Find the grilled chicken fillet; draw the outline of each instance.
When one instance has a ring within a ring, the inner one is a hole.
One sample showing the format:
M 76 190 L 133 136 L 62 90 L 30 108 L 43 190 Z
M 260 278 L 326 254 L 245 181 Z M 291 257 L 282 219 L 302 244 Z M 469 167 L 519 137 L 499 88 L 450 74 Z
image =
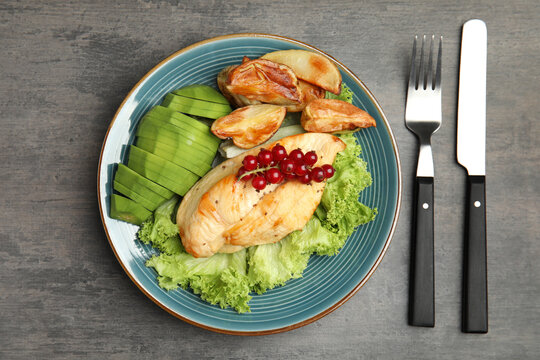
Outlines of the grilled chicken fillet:
M 233 252 L 249 246 L 277 242 L 291 232 L 303 228 L 314 212 L 321 200 L 326 182 L 306 184 L 295 181 L 286 181 L 281 184 L 270 184 L 262 191 L 255 190 L 249 181 L 238 181 L 235 177 L 245 155 L 256 155 L 260 149 L 256 148 L 222 163 L 208 173 L 187 193 L 180 205 L 177 215 L 177 222 L 181 239 L 186 250 L 195 257 L 208 257 L 217 252 Z M 284 138 L 265 147 L 270 149 L 278 143 L 285 147 L 288 153 L 298 148 L 305 152 L 313 150 L 317 153 L 319 158 L 315 166 L 321 166 L 325 164 L 332 164 L 337 153 L 345 149 L 346 145 L 338 138 L 330 134 L 306 133 Z

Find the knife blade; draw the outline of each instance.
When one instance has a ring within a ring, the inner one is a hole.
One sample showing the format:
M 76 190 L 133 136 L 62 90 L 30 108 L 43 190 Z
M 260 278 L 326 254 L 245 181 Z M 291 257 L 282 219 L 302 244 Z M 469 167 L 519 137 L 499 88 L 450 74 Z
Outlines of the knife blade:
M 487 250 L 486 227 L 485 183 L 486 167 L 486 91 L 487 57 L 487 28 L 485 23 L 478 19 L 468 20 L 463 26 L 460 64 L 458 110 L 457 141 L 457 161 L 468 171 L 467 184 L 467 196 L 465 229 L 463 273 L 462 326 L 462 331 L 468 333 L 488 333 L 487 280 Z

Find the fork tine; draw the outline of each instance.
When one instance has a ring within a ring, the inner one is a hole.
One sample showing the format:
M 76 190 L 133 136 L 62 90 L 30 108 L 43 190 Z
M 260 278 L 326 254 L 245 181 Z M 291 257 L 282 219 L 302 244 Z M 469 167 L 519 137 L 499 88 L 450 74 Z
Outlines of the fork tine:
M 441 88 L 441 76 L 442 56 L 442 46 L 443 38 L 441 35 L 439 42 L 439 47 L 437 59 L 437 66 L 435 82 L 435 90 L 440 90 Z
M 427 74 L 427 79 L 425 87 L 428 90 L 432 90 L 434 85 L 433 80 L 433 75 L 434 71 L 433 66 L 433 57 L 434 39 L 434 35 L 432 35 L 430 43 L 429 57 L 428 61 Z
M 426 39 L 426 35 L 424 35 L 422 39 L 421 53 L 420 58 L 420 65 L 418 77 L 417 89 L 421 88 L 423 89 L 425 88 L 424 81 L 424 71 L 425 73 L 424 66 L 424 50 Z
M 416 81 L 415 62 L 416 54 L 417 40 L 418 36 L 415 36 L 414 39 L 413 44 L 413 48 L 411 60 L 411 67 L 409 79 L 409 83 L 408 85 L 409 89 L 411 88 L 415 88 L 416 86 Z

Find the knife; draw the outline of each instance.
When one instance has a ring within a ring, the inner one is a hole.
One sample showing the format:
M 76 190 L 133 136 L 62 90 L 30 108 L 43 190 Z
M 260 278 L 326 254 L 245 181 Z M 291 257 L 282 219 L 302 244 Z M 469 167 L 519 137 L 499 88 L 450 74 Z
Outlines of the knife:
M 487 30 L 486 25 L 482 20 L 474 19 L 468 21 L 463 25 L 461 51 L 459 85 L 457 140 L 457 160 L 468 171 L 467 186 L 467 196 L 464 247 L 463 279 L 462 320 L 462 331 L 468 333 L 488 333 L 487 276 L 487 258 L 485 184 L 486 174 L 485 165 L 486 133 L 486 78 L 487 56 Z

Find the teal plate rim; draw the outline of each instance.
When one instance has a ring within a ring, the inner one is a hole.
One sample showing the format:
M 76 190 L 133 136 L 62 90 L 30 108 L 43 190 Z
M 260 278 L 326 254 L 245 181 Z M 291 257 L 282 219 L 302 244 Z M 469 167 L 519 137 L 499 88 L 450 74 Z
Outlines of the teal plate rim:
M 155 66 L 142 77 L 130 91 L 122 102 L 109 125 L 104 139 L 99 158 L 97 180 L 97 192 L 100 215 L 108 241 L 118 261 L 128 276 L 141 291 L 155 303 L 170 314 L 191 324 L 215 332 L 236 335 L 262 335 L 279 333 L 295 329 L 314 322 L 335 310 L 351 298 L 364 285 L 374 272 L 382 260 L 389 246 L 397 225 L 401 206 L 402 188 L 402 175 L 398 147 L 389 123 L 378 102 L 371 92 L 359 78 L 349 69 L 333 57 L 310 45 L 294 39 L 278 35 L 258 33 L 239 33 L 215 37 L 195 43 L 172 54 Z M 342 72 L 349 76 L 355 84 L 359 86 L 377 114 L 378 119 L 382 121 L 388 134 L 392 149 L 396 168 L 396 176 L 397 187 L 391 223 L 388 229 L 386 238 L 380 252 L 370 268 L 351 290 L 336 302 L 308 318 L 284 326 L 252 331 L 236 330 L 232 328 L 212 326 L 187 317 L 171 308 L 161 301 L 142 285 L 141 282 L 124 262 L 117 250 L 108 228 L 106 218 L 106 194 L 101 194 L 104 187 L 103 178 L 110 175 L 110 169 L 104 168 L 111 164 L 103 164 L 103 157 L 109 136 L 117 118 L 147 79 L 172 60 L 185 53 L 198 47 L 225 40 L 230 40 L 236 38 L 263 38 L 290 43 L 296 47 L 303 48 L 320 53 L 335 62 Z

